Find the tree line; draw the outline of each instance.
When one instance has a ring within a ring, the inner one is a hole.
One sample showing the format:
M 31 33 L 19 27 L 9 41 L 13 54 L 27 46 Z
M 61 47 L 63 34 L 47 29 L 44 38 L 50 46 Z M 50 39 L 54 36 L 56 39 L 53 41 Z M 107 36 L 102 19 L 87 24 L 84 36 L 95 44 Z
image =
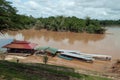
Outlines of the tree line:
M 76 32 L 80 32 L 95 33 L 104 33 L 105 31 L 104 27 L 101 27 L 100 23 L 98 22 L 100 21 L 95 20 L 91 20 L 90 17 L 86 17 L 86 19 L 80 19 L 74 16 L 72 17 L 57 16 L 56 17 L 52 16 L 51 17 L 45 18 L 38 18 L 36 23 L 35 25 L 37 30 L 44 29 L 55 31 L 65 31 Z
M 120 25 L 120 19 L 118 20 L 99 20 L 100 24 L 104 26 L 111 25 Z
M 62 31 L 79 32 L 95 33 L 99 33 L 100 34 L 105 32 L 105 28 L 101 26 L 112 24 L 120 24 L 120 20 L 116 21 L 112 20 L 113 21 L 103 20 L 94 20 L 89 18 L 91 17 L 86 17 L 86 19 L 81 19 L 74 16 L 70 17 L 60 16 L 53 16 L 46 18 L 41 18 L 43 17 L 37 18 L 35 18 L 31 16 L 21 15 L 22 14 L 17 14 L 17 9 L 11 5 L 12 3 L 5 0 L 0 0 L 0 32 L 7 30 L 17 30 L 33 28 L 34 25 L 34 28 L 38 30 L 45 29 L 55 31 Z

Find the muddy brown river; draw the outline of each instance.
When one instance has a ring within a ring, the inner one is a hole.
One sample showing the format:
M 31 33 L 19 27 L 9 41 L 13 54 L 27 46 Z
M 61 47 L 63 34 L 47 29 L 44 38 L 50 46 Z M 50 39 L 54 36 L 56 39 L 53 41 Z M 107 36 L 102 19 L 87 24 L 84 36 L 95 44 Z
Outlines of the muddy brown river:
M 107 30 L 105 34 L 93 34 L 81 33 L 65 32 L 55 32 L 51 31 L 41 30 L 40 31 L 32 29 L 28 30 L 14 31 L 9 31 L 8 34 L 12 36 L 14 36 L 18 34 L 23 34 L 21 35 L 25 38 L 24 39 L 29 41 L 32 42 L 39 44 L 41 46 L 49 46 L 61 49 L 78 50 L 78 51 L 87 53 L 102 54 L 110 55 L 114 58 L 112 59 L 116 59 L 120 58 L 120 26 L 118 27 L 119 26 L 115 26 L 113 27 L 106 27 Z
M 106 70 L 109 70 L 111 66 L 114 62 L 116 59 L 120 59 L 120 26 L 113 26 L 111 27 L 106 27 L 107 30 L 105 34 L 94 34 L 82 33 L 64 32 L 58 32 L 43 30 L 36 30 L 32 29 L 28 30 L 12 31 L 8 31 L 5 35 L 6 36 L 9 38 L 13 38 L 21 40 L 26 40 L 31 42 L 36 43 L 40 46 L 47 46 L 54 47 L 60 49 L 77 50 L 81 52 L 87 53 L 100 54 L 104 54 L 112 56 L 112 60 L 110 61 L 105 61 L 95 60 L 93 64 L 80 61 L 81 60 L 75 60 L 75 59 L 71 61 L 65 60 L 57 57 L 51 58 L 50 57 L 48 62 L 49 64 L 60 65 L 70 67 L 72 67 L 76 69 L 84 69 L 96 71 L 102 72 L 106 72 Z M 27 57 L 25 61 L 24 59 L 23 62 L 33 62 L 37 63 L 42 62 L 41 57 L 36 56 L 29 56 L 31 57 Z M 4 40 L 1 39 L 2 44 L 0 44 L 1 45 L 3 45 Z

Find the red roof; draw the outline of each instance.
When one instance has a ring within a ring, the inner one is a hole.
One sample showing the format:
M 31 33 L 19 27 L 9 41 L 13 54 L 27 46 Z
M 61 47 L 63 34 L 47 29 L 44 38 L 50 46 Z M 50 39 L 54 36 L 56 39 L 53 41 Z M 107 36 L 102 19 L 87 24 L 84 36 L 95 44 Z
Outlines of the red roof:
M 38 44 L 28 42 L 26 41 L 15 41 L 11 42 L 11 43 L 4 46 L 2 47 L 5 48 L 10 48 L 23 49 L 34 49 L 37 45 Z

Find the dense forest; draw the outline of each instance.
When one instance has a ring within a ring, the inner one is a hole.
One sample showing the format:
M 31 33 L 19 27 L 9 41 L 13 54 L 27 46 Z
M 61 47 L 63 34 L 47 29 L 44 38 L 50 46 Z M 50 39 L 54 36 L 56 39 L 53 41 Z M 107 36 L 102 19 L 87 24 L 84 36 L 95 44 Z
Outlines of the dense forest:
M 98 33 L 100 34 L 105 32 L 105 28 L 101 26 L 112 25 L 120 25 L 120 20 L 94 20 L 89 18 L 91 17 L 86 17 L 86 19 L 81 19 L 73 16 L 73 17 L 57 16 L 53 16 L 46 18 L 41 18 L 43 17 L 37 18 L 35 18 L 31 16 L 22 15 L 17 13 L 17 9 L 11 5 L 12 3 L 5 0 L 0 0 L 0 32 L 7 30 L 16 30 L 27 29 L 35 27 L 35 29 L 39 30 L 41 29 L 45 29 L 55 31 L 63 31 L 80 32 L 94 33 Z
M 38 18 L 36 24 L 36 26 L 35 24 L 37 30 L 44 29 L 55 31 L 66 31 L 77 32 L 81 32 L 96 33 L 104 33 L 105 30 L 104 27 L 101 27 L 99 21 L 96 20 L 92 20 L 88 17 L 87 16 L 85 20 L 83 19 L 79 19 L 79 18 L 72 16 L 74 17 L 68 17 L 60 16 L 56 16 L 58 17 L 54 17 L 42 18 Z
M 17 14 L 17 12 L 16 8 L 11 6 L 11 2 L 9 2 L 5 0 L 0 0 L 0 30 L 12 30 L 25 29 L 29 28 L 33 26 L 35 22 L 35 18 L 31 17 L 33 16 L 28 16 Z

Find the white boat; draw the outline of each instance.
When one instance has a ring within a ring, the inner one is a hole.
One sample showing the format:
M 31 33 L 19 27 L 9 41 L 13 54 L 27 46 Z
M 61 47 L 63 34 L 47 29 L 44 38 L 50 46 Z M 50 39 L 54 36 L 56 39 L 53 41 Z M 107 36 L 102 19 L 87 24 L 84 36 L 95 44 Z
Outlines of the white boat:
M 112 56 L 106 55 L 94 54 L 83 53 L 79 51 L 72 50 L 68 50 L 61 49 L 57 50 L 60 52 L 67 53 L 65 52 L 76 54 L 78 54 L 91 57 L 95 59 L 104 60 L 111 60 L 112 58 Z
M 79 54 L 91 56 L 96 59 L 103 60 L 111 60 L 112 58 L 112 56 L 106 55 L 94 54 L 82 53 L 77 53 Z
M 93 62 L 95 60 L 90 56 L 84 55 L 72 53 L 73 52 L 64 52 L 60 54 L 60 55 L 68 57 L 74 58 L 82 60 L 89 62 Z
M 75 50 L 71 50 L 59 49 L 58 52 L 71 52 L 76 53 L 80 53 L 80 51 Z

